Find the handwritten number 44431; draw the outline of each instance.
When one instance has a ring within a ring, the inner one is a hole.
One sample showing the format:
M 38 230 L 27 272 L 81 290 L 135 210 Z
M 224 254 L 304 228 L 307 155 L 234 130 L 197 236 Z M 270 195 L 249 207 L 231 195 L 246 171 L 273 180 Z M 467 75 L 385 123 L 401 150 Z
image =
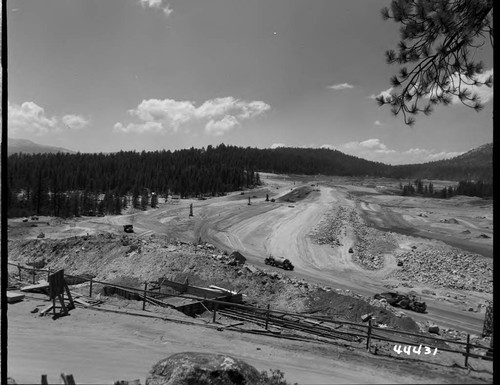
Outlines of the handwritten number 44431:
M 394 345 L 393 351 L 394 350 L 397 354 L 406 353 L 408 356 L 412 353 L 420 355 L 422 351 L 422 345 L 416 346 L 411 347 L 413 346 L 406 345 L 402 347 L 401 345 Z M 434 352 L 430 347 L 424 345 L 424 354 L 429 354 L 436 355 L 438 348 L 434 348 Z

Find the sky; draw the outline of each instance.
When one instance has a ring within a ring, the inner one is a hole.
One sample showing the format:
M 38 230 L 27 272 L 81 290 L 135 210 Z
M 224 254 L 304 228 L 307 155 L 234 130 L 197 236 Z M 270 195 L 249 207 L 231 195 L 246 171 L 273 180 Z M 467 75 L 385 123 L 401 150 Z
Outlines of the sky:
M 382 20 L 379 9 L 390 4 L 389 0 L 36 0 L 9 0 L 8 35 L 9 85 L 9 137 L 84 152 L 96 152 L 172 150 L 221 144 L 260 148 L 291 147 L 331 148 L 366 159 L 392 164 L 418 163 L 452 157 L 493 140 L 493 91 L 489 88 L 480 90 L 485 107 L 480 114 L 458 103 L 438 107 L 430 117 L 418 116 L 415 127 L 406 126 L 401 116 L 393 117 L 388 106 L 378 107 L 374 97 L 390 89 L 390 78 L 399 68 L 385 63 L 385 51 L 396 47 L 399 40 L 399 27 L 395 22 Z M 484 61 L 488 74 L 493 71 L 493 49 L 487 45 L 475 55 Z

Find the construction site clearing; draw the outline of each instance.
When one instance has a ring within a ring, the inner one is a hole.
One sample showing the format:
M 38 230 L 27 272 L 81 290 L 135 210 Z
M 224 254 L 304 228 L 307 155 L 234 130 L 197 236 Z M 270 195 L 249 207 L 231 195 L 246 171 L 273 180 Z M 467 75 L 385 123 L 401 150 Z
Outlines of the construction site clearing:
M 477 291 L 453 287 L 452 276 L 439 285 L 417 280 L 400 280 L 397 275 L 407 271 L 410 278 L 415 265 L 424 261 L 430 248 L 438 250 L 434 257 L 458 250 L 439 241 L 386 232 L 373 235 L 374 228 L 363 224 L 363 207 L 377 211 L 374 194 L 362 202 L 360 192 L 372 189 L 359 184 L 311 189 L 297 188 L 290 178 L 269 176 L 266 188 L 249 192 L 253 198 L 251 207 L 240 194 L 205 200 L 188 216 L 190 201 L 167 202 L 154 211 L 129 213 L 123 217 L 62 219 L 40 217 L 37 224 L 46 223 L 44 239 L 36 238 L 40 229 L 32 229 L 27 222 L 12 220 L 9 224 L 9 293 L 18 293 L 18 300 L 9 304 L 9 375 L 19 382 L 35 382 L 43 372 L 55 377 L 63 371 L 73 373 L 78 380 L 87 383 L 112 383 L 119 379 L 144 377 L 152 364 L 172 353 L 189 350 L 230 353 L 262 370 L 273 368 L 283 370 L 288 381 L 302 383 L 437 383 L 491 383 L 493 374 L 491 337 L 485 330 L 491 292 L 486 282 L 489 275 L 488 259 L 460 251 L 471 275 L 461 279 Z M 63 268 L 75 308 L 54 320 L 49 316 L 47 286 L 49 275 Z M 424 314 L 397 308 L 372 296 L 389 290 L 415 296 L 428 304 Z M 293 272 L 264 264 L 268 254 L 289 258 L 295 267 Z M 380 269 L 371 269 L 375 262 L 366 255 L 369 248 L 383 261 Z M 123 224 L 133 216 L 134 233 L 123 234 Z M 405 212 L 398 216 L 410 223 L 417 214 Z M 492 239 L 482 238 L 477 243 L 479 251 Z M 29 346 L 44 346 L 43 358 Z M 264 196 L 280 189 L 273 195 L 274 202 L 264 202 Z M 450 224 L 458 230 L 469 221 L 465 220 Z M 398 255 L 403 255 L 404 267 L 398 265 Z M 328 216 L 337 217 L 338 221 L 324 221 Z M 410 355 L 404 352 L 407 347 L 415 348 Z M 332 205 L 332 195 L 339 202 L 339 206 Z M 266 250 L 259 250 L 259 239 Z M 426 354 L 426 347 L 437 353 Z M 440 232 L 442 239 L 451 233 Z M 299 255 L 296 250 L 304 250 L 308 253 Z M 269 224 L 270 213 L 276 220 Z M 293 200 L 293 211 L 287 204 Z M 447 215 L 460 216 L 456 211 Z

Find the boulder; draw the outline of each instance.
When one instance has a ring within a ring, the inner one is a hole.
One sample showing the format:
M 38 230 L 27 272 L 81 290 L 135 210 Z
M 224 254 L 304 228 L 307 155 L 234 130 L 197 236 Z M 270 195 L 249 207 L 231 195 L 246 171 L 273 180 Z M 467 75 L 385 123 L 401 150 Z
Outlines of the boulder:
M 438 334 L 439 336 L 439 326 L 435 325 L 431 325 L 430 327 L 429 325 L 428 332 L 434 334 Z
M 257 369 L 243 361 L 223 354 L 219 354 L 188 352 L 172 354 L 171 356 L 156 363 L 149 373 L 145 383 L 147 385 L 186 385 L 190 384 L 205 385 L 214 385 L 253 384 L 258 382 L 260 375 Z

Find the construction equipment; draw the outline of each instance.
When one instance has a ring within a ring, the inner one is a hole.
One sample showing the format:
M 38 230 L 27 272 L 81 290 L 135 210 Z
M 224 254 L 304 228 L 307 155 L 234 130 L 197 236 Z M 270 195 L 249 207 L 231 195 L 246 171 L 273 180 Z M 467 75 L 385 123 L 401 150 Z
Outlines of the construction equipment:
M 287 259 L 282 260 L 280 259 L 276 259 L 272 256 L 270 256 L 265 259 L 265 264 L 268 265 L 277 267 L 281 268 L 285 270 L 293 270 L 294 268 L 293 264 Z
M 416 312 L 425 313 L 426 309 L 426 303 L 418 301 L 415 295 L 407 295 L 395 292 L 383 292 L 385 293 L 375 294 L 374 298 L 379 300 L 384 299 L 392 306 L 401 308 L 411 310 Z
M 132 233 L 134 232 L 133 227 L 133 225 L 129 224 L 127 225 L 123 225 L 124 231 L 124 232 L 128 233 Z

